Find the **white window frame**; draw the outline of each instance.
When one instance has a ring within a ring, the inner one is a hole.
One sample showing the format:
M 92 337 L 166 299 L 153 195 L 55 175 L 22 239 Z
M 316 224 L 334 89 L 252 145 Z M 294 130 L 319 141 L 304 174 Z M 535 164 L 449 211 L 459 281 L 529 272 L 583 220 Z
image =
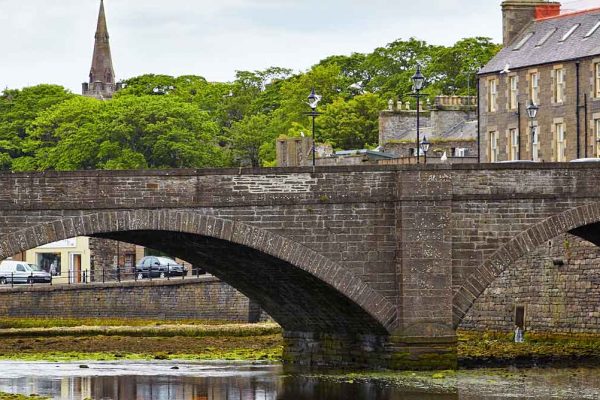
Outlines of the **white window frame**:
M 564 103 L 566 87 L 565 73 L 564 68 L 558 68 L 554 70 L 555 79 L 554 80 L 555 85 L 554 92 L 554 99 L 555 103 Z
M 456 148 L 455 150 L 454 157 L 466 157 L 468 152 L 468 149 L 466 148 Z
M 596 157 L 600 157 L 600 118 L 598 118 L 594 120 L 595 132 L 595 137 L 596 141 L 595 145 L 596 149 Z
M 518 101 L 518 76 L 514 75 L 515 76 L 509 76 L 509 109 L 512 110 L 516 110 Z
M 497 110 L 498 88 L 498 80 L 495 78 L 489 80 L 488 89 L 488 111 L 491 112 L 496 112 Z
M 598 62 L 594 64 L 594 76 L 595 98 L 600 98 L 600 62 Z
M 534 72 L 530 74 L 530 96 L 533 103 L 539 105 L 539 74 L 538 72 Z
M 555 123 L 556 151 L 556 162 L 566 162 L 566 138 L 565 125 L 563 121 L 559 123 Z
M 510 160 L 513 161 L 519 160 L 520 157 L 519 152 L 519 130 L 515 128 L 511 128 L 513 129 L 509 129 L 510 151 Z
M 498 158 L 498 132 L 496 131 L 490 131 L 489 134 L 489 145 L 490 163 L 495 163 L 499 161 Z
M 536 162 L 540 161 L 539 160 L 539 146 L 540 148 L 539 128 L 537 125 L 533 125 L 531 133 L 532 132 L 533 137 L 532 140 L 532 160 Z

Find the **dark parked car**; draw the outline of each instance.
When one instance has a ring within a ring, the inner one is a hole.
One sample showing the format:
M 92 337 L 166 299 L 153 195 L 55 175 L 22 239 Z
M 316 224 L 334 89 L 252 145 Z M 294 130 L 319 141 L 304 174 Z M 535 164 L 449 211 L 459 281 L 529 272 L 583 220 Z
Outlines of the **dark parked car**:
M 187 274 L 187 269 L 172 259 L 165 257 L 147 256 L 142 258 L 135 268 L 137 278 L 140 279 L 151 277 L 156 278 L 164 278 L 168 276 L 181 276 Z

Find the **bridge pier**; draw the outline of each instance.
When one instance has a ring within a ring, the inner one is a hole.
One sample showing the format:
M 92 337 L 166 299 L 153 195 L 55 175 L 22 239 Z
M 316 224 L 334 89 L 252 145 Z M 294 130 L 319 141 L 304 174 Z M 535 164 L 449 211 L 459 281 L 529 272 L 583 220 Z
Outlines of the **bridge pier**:
M 456 337 L 409 337 L 374 335 L 331 334 L 307 332 L 295 332 L 285 331 L 284 336 L 285 345 L 283 359 L 285 367 L 289 370 L 306 369 L 366 369 L 377 370 L 381 369 L 400 370 L 442 370 L 453 369 L 457 367 Z

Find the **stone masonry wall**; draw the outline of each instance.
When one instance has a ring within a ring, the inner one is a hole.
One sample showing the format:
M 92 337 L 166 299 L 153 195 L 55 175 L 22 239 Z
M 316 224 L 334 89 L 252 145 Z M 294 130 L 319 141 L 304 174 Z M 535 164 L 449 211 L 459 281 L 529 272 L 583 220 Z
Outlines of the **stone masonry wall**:
M 416 110 L 408 111 L 384 111 L 380 113 L 379 124 L 379 144 L 384 145 L 389 141 L 406 139 L 408 132 L 416 132 Z M 420 114 L 420 128 L 425 129 L 431 127 L 431 111 L 422 111 Z
M 517 306 L 525 306 L 525 328 L 529 331 L 556 332 L 571 332 L 600 333 L 600 248 L 588 242 L 571 235 L 562 235 L 516 262 L 514 266 L 505 271 L 484 293 L 476 302 L 462 323 L 461 328 L 471 330 L 513 331 L 515 326 L 515 311 Z
M 17 317 L 86 318 L 120 318 L 165 319 L 169 320 L 188 319 L 248 322 L 257 322 L 260 318 L 260 310 L 244 296 L 230 286 L 214 278 L 195 279 L 164 281 L 165 280 L 65 286 L 18 286 L 0 289 L 0 316 Z
M 541 162 L 556 162 L 556 138 L 554 124 L 561 122 L 565 123 L 566 146 L 566 159 L 570 160 L 578 158 L 577 147 L 577 117 L 575 112 L 577 105 L 576 62 L 566 62 L 514 70 L 511 74 L 481 75 L 480 80 L 481 122 L 480 128 L 481 136 L 481 154 L 483 162 L 490 162 L 490 132 L 498 132 L 498 161 L 510 160 L 510 129 L 518 129 L 521 137 L 521 160 L 532 160 L 531 129 L 532 122 L 528 118 L 526 107 L 531 98 L 530 87 L 530 75 L 535 72 L 539 73 L 539 111 L 533 124 L 537 126 L 539 137 L 538 155 Z M 593 66 L 599 59 L 580 59 L 580 87 L 581 93 L 580 106 L 580 158 L 597 156 L 597 146 L 594 120 L 600 118 L 600 98 L 595 98 L 593 87 Z M 561 65 L 565 70 L 566 90 L 564 103 L 552 103 L 553 95 L 552 70 Z M 509 79 L 514 76 L 518 78 L 517 100 L 520 105 L 520 118 L 515 110 L 508 109 L 509 88 Z M 498 110 L 494 112 L 488 112 L 488 89 L 491 79 L 498 79 L 498 96 L 497 100 Z M 584 95 L 588 96 L 587 107 L 588 120 L 585 122 Z

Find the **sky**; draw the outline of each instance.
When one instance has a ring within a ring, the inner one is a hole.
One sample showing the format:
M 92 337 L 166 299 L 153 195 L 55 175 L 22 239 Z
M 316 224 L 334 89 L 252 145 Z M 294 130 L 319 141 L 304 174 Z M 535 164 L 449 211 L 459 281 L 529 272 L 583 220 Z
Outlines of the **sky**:
M 398 39 L 418 38 L 433 44 L 450 45 L 465 37 L 485 36 L 501 43 L 501 0 L 193 0 L 105 0 L 105 4 L 115 72 L 119 80 L 147 73 L 166 74 L 175 76 L 191 74 L 203 76 L 211 81 L 233 81 L 236 70 L 260 70 L 272 66 L 286 67 L 303 72 L 327 56 L 371 51 Z M 88 76 L 91 63 L 95 30 L 100 0 L 0 0 L 0 88 L 18 88 L 44 83 L 60 84 L 78 93 Z

